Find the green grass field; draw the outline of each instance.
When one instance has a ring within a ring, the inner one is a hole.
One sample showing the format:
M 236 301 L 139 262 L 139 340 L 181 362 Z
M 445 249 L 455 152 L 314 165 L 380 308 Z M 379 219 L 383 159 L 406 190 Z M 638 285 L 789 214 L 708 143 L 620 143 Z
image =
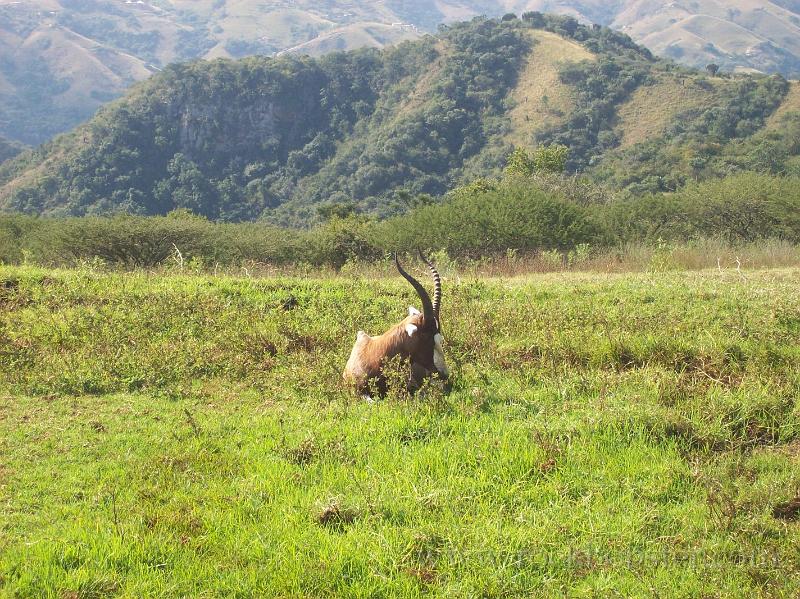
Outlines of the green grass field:
M 603 275 L 563 274 L 510 279 L 446 280 L 441 318 L 455 387 L 447 396 L 434 387 L 411 399 L 398 392 L 373 405 L 346 394 L 338 380 L 358 328 L 375 333 L 403 317 L 414 292 L 400 279 L 256 279 L 0 267 L 0 597 L 504 597 L 525 596 L 796 597 L 800 591 L 800 520 L 786 503 L 800 494 L 800 270 Z

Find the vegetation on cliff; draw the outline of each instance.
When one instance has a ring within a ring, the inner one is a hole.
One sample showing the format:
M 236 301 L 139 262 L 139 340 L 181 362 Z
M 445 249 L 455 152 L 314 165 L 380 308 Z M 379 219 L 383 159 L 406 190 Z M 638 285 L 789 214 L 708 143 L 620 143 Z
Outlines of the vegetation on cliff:
M 562 144 L 568 148 L 567 168 L 634 194 L 675 190 L 690 181 L 748 170 L 781 174 L 798 172 L 796 89 L 780 77 L 740 76 L 710 77 L 656 59 L 623 35 L 604 28 L 586 27 L 569 18 L 526 13 L 520 18 L 480 19 L 443 28 L 439 35 L 390 49 L 334 53 L 319 59 L 291 57 L 226 60 L 175 65 L 134 89 L 126 98 L 108 106 L 86 125 L 0 166 L 0 205 L 4 210 L 47 215 L 163 214 L 184 208 L 215 221 L 264 220 L 279 224 L 306 225 L 320 221 L 338 206 L 381 217 L 399 213 L 475 178 L 498 175 L 513 147 L 508 141 L 513 127 L 525 125 L 516 138 L 525 145 Z M 528 81 L 530 61 L 553 61 L 552 55 L 536 55 L 546 29 L 552 54 L 552 43 L 582 44 L 591 60 L 555 62 L 560 74 L 550 93 L 563 99 L 560 105 L 547 104 L 547 93 Z M 689 109 L 660 110 L 659 94 L 666 97 L 682 89 Z M 546 96 L 527 113 L 523 89 Z M 653 130 L 636 134 L 643 121 Z M 529 126 L 540 119 L 544 127 Z

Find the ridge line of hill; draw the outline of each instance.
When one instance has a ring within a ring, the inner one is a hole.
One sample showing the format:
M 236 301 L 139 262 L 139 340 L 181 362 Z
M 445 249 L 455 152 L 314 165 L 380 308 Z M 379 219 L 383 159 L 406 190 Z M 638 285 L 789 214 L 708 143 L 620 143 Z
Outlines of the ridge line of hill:
M 365 49 L 315 58 L 288 55 L 277 58 L 257 57 L 173 65 L 133 89 L 78 129 L 0 166 L 0 209 L 46 215 L 163 214 L 180 207 L 216 220 L 234 221 L 264 219 L 278 224 L 309 225 L 322 218 L 319 210 L 338 206 L 378 216 L 398 215 L 421 198 L 435 197 L 478 178 L 497 176 L 514 146 L 564 145 L 568 150 L 566 169 L 630 195 L 674 190 L 689 182 L 744 170 L 775 173 L 796 172 L 800 165 L 793 137 L 800 131 L 800 116 L 792 106 L 779 112 L 793 88 L 781 76 L 709 75 L 657 58 L 625 36 L 607 28 L 582 26 L 573 19 L 530 13 L 525 18 L 479 19 L 442 28 L 441 33 L 383 50 Z M 534 72 L 551 74 L 544 84 L 531 80 Z M 537 101 L 525 103 L 527 88 Z

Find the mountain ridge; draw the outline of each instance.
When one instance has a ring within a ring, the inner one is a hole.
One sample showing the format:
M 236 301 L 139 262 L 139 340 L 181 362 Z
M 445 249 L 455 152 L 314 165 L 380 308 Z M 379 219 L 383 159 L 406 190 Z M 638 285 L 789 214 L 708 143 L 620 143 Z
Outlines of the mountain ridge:
M 0 135 L 30 144 L 38 144 L 90 117 L 103 103 L 122 95 L 133 82 L 145 79 L 172 62 L 201 58 L 236 58 L 257 54 L 270 55 L 281 52 L 308 53 L 314 55 L 364 46 L 383 47 L 434 31 L 439 23 L 468 19 L 478 15 L 499 16 L 506 12 L 545 11 L 567 13 L 585 23 L 596 22 L 621 30 L 657 53 L 700 68 L 713 61 L 725 70 L 754 69 L 797 77 L 800 73 L 800 11 L 796 2 L 771 2 L 767 0 L 734 0 L 723 5 L 716 0 L 661 4 L 632 0 L 607 3 L 596 0 L 438 0 L 434 3 L 418 0 L 371 3 L 333 0 L 288 2 L 279 0 L 40 0 L 35 3 L 0 1 Z M 728 25 L 717 28 L 718 20 Z
M 342 206 L 383 217 L 403 211 L 422 197 L 438 196 L 459 185 L 499 173 L 512 147 L 562 144 L 569 148 L 567 169 L 631 194 L 676 190 L 690 180 L 710 178 L 741 170 L 800 173 L 800 115 L 797 87 L 778 76 L 709 76 L 657 58 L 614 30 L 584 26 L 569 18 L 530 14 L 525 19 L 477 20 L 445 27 L 440 34 L 379 51 L 368 49 L 330 54 L 318 59 L 290 55 L 176 64 L 135 87 L 123 98 L 105 107 L 87 124 L 0 166 L 0 209 L 50 215 L 82 215 L 115 213 L 164 214 L 178 207 L 224 221 L 265 219 L 280 224 L 308 224 L 320 219 L 319 206 Z

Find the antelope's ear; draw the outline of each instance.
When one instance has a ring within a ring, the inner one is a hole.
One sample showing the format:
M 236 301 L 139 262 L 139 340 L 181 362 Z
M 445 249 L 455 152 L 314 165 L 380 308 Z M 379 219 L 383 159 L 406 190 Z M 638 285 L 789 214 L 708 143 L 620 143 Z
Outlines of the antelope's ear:
M 409 306 L 408 311 L 408 315 L 411 316 L 415 316 L 420 315 L 420 311 L 413 307 L 414 306 Z
M 417 332 L 418 328 L 416 325 L 410 323 L 405 325 L 405 330 L 409 337 L 413 337 L 413 335 Z

